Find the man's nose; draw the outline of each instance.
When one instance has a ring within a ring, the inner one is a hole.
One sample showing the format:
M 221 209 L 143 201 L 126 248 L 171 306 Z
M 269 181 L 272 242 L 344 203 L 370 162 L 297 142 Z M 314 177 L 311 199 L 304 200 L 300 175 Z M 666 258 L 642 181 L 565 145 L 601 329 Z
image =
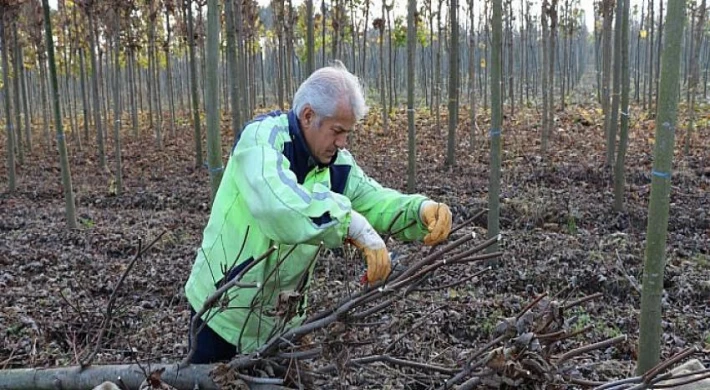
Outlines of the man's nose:
M 336 136 L 335 145 L 336 147 L 340 149 L 342 149 L 346 147 L 347 145 L 347 135 L 342 135 L 337 137 Z

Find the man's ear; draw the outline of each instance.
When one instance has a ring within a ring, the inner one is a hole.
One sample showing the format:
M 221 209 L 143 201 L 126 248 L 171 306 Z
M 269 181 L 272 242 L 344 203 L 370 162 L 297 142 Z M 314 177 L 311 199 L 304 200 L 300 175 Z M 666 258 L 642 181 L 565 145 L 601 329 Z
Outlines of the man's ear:
M 302 114 L 303 118 L 302 119 L 304 127 L 310 128 L 312 125 L 315 119 L 315 113 L 311 107 L 309 106 L 311 105 L 306 105 L 304 109 Z

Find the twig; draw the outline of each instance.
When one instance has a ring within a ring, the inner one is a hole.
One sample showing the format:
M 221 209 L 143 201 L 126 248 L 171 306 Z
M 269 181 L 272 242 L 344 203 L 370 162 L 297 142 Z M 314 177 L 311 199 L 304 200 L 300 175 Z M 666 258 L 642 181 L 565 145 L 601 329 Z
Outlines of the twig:
M 250 303 L 250 311 L 248 312 L 237 340 L 237 351 L 241 350 L 241 344 L 244 332 L 251 316 L 254 312 L 256 302 L 263 293 L 265 287 L 273 275 L 277 274 L 278 271 L 283 263 L 293 252 L 296 249 L 297 245 L 293 245 L 282 258 L 278 260 L 273 268 L 266 277 L 262 283 L 255 286 L 258 290 L 254 295 Z M 242 271 L 235 279 L 240 279 L 246 272 Z M 260 260 L 267 258 L 269 255 L 266 254 L 261 256 Z M 258 307 L 263 311 L 264 304 L 263 303 Z M 239 287 L 245 287 L 244 285 L 236 284 Z M 261 312 L 259 315 L 259 321 L 261 321 Z M 274 250 L 278 247 L 275 246 L 271 246 Z
M 595 293 L 583 297 L 571 302 L 570 302 L 563 306 L 563 310 L 568 310 L 574 307 L 582 304 L 593 299 L 602 297 L 604 295 L 601 293 Z
M 232 287 L 241 285 L 249 287 L 253 285 L 246 285 L 239 283 L 244 274 L 255 265 L 270 255 L 276 248 L 275 246 L 271 246 L 266 252 L 246 266 L 234 278 L 223 285 L 206 299 L 202 307 L 193 317 L 190 324 L 190 336 L 193 341 L 190 350 L 183 360 L 180 364 L 180 368 L 186 367 L 189 363 L 196 350 L 196 337 L 198 332 L 195 328 L 198 319 L 213 306 L 224 293 Z M 202 325 L 206 324 L 208 321 L 204 321 Z
M 409 330 L 401 335 L 387 346 L 383 352 L 383 354 L 387 354 L 397 343 L 412 332 L 418 329 L 420 324 L 429 317 L 440 310 L 449 306 L 445 304 L 440 306 L 433 310 L 423 317 L 413 325 L 411 326 Z
M 347 362 L 347 366 L 354 364 L 363 364 L 377 362 L 379 361 L 401 366 L 416 368 L 423 370 L 439 372 L 447 374 L 452 374 L 458 372 L 454 369 L 440 366 L 394 358 L 388 355 L 373 355 L 365 357 L 353 359 Z M 318 370 L 318 372 L 325 373 L 336 371 L 338 369 L 334 363 Z
M 697 349 L 693 347 L 684 350 L 673 356 L 667 360 L 658 364 L 650 370 L 645 373 L 642 377 L 644 383 L 649 383 L 651 379 L 664 370 L 670 366 L 674 364 L 697 351 Z
M 634 289 L 640 294 L 642 293 L 641 289 L 637 282 L 634 280 L 632 278 L 626 271 L 623 267 L 623 263 L 620 257 L 618 250 L 616 250 L 617 262 L 616 261 L 617 268 L 620 272 L 629 282 Z
M 467 282 L 474 278 L 492 270 L 492 267 L 488 267 L 471 275 L 467 277 L 450 283 L 442 286 L 429 287 L 425 288 L 417 288 L 413 291 L 422 292 L 427 292 L 440 290 L 449 288 L 454 287 Z
M 660 372 L 675 363 L 697 351 L 695 348 L 688 348 L 666 360 L 659 363 L 648 371 L 643 375 L 619 380 L 606 383 L 596 387 L 592 390 L 604 390 L 621 389 L 623 385 L 637 384 L 627 389 L 641 390 L 651 388 L 665 388 L 667 385 L 655 386 L 658 382 L 702 374 L 710 371 L 709 369 L 683 374 L 674 375 L 670 373 L 659 375 Z M 696 378 L 692 381 L 705 379 L 705 377 L 700 378 Z M 672 385 L 678 387 L 679 382 Z
M 145 249 L 142 249 L 142 240 L 139 238 L 138 245 L 138 249 L 134 257 L 120 278 L 111 295 L 106 310 L 105 319 L 99 332 L 94 349 L 84 362 L 80 362 L 80 368 L 83 369 L 90 365 L 101 347 L 106 327 L 111 321 L 113 307 L 117 296 L 117 292 L 125 280 L 130 271 L 133 267 L 138 259 L 156 243 L 158 242 L 167 231 L 163 231 L 151 242 L 148 245 Z
M 411 275 L 424 266 L 440 258 L 446 253 L 475 238 L 474 233 L 465 235 L 436 252 L 428 255 L 421 260 L 417 262 L 411 266 L 401 274 L 396 277 L 393 281 L 403 280 Z
M 282 352 L 278 353 L 275 357 L 285 359 L 307 359 L 317 357 L 321 355 L 322 351 L 322 347 L 317 347 L 309 350 L 293 352 Z
M 480 377 L 478 376 L 474 376 L 463 383 L 456 389 L 459 390 L 470 390 L 476 388 L 476 386 L 480 385 L 481 381 Z
M 236 372 L 237 376 L 246 381 L 257 384 L 283 385 L 284 380 L 279 378 L 268 378 L 256 377 L 240 373 L 241 372 Z
M 453 235 L 456 232 L 464 227 L 465 227 L 473 222 L 487 211 L 487 209 L 483 209 L 478 211 L 475 215 L 461 223 L 461 224 L 455 227 L 450 231 L 449 236 Z
M 543 293 L 537 297 L 519 312 L 515 319 L 518 320 L 529 310 L 535 306 L 538 302 L 548 295 L 547 291 Z
M 655 389 L 662 388 L 680 387 L 681 386 L 710 378 L 710 368 L 705 368 L 707 369 L 672 376 L 668 378 L 664 378 L 654 382 L 649 388 Z M 674 381 L 673 383 L 663 384 L 655 384 L 662 381 L 673 380 L 689 377 L 694 377 L 683 381 Z
M 365 318 L 382 310 L 393 304 L 396 298 L 390 298 L 390 299 L 364 311 L 352 314 L 350 318 L 359 320 Z M 362 302 L 365 303 L 367 302 Z
M 554 339 L 555 342 L 559 341 L 574 337 L 582 333 L 586 333 L 594 328 L 593 324 L 588 325 L 581 329 L 571 333 L 566 333 L 566 330 L 561 330 L 553 333 L 541 334 L 537 335 L 538 339 Z
M 393 232 L 389 233 L 388 234 L 386 238 L 388 239 L 392 236 L 396 236 L 396 235 L 413 226 L 418 222 L 415 220 L 414 220 L 412 221 L 403 227 Z
M 569 382 L 573 384 L 589 387 L 594 386 L 598 386 L 602 384 L 603 384 L 603 382 L 593 381 L 581 378 L 571 377 L 566 377 L 565 379 Z
M 673 388 L 680 387 L 684 385 L 701 381 L 710 378 L 710 373 L 707 372 L 707 370 L 703 370 L 706 374 L 691 378 L 682 381 L 678 381 L 670 384 L 654 385 L 649 386 L 649 388 L 654 389 L 669 388 Z M 675 377 L 670 379 L 676 379 Z M 697 374 L 696 372 L 692 374 Z
M 619 342 L 626 341 L 628 337 L 625 335 L 622 335 L 596 343 L 580 347 L 567 352 L 559 357 L 557 363 L 558 366 L 570 359 L 574 357 L 590 351 L 602 348 L 608 347 Z

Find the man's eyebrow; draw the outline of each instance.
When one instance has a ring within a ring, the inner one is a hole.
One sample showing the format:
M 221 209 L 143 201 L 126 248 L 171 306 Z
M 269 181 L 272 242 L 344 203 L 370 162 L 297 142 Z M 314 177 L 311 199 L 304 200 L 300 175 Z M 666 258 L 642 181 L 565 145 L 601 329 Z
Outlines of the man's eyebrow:
M 350 131 L 350 129 L 346 129 L 346 128 L 340 125 L 334 125 L 334 128 L 339 131 L 346 132 Z

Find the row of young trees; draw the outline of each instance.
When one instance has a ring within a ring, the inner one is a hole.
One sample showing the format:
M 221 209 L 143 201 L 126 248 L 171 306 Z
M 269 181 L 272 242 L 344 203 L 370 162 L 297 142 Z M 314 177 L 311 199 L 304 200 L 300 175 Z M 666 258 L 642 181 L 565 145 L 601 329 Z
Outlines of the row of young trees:
M 105 142 L 114 99 L 110 91 L 117 88 L 121 114 L 135 135 L 140 131 L 139 113 L 147 113 L 148 127 L 154 131 L 156 146 L 162 147 L 165 129 L 172 134 L 180 125 L 183 114 L 190 111 L 196 140 L 201 138 L 200 113 L 206 109 L 206 3 L 202 1 L 61 1 L 53 14 L 58 53 L 57 62 L 61 94 L 72 144 L 81 149 L 94 127 L 100 167 L 106 167 Z M 297 87 L 308 74 L 307 55 L 310 47 L 315 67 L 340 58 L 366 81 L 382 109 L 385 132 L 389 129 L 388 115 L 402 104 L 406 81 L 397 70 L 406 68 L 407 21 L 394 13 L 394 2 L 381 2 L 381 9 L 374 9 L 371 0 L 325 2 L 307 18 L 311 0 L 296 7 L 290 2 L 276 1 L 262 9 L 253 1 L 228 2 L 219 16 L 221 29 L 218 45 L 218 72 L 222 109 L 235 100 L 238 108 L 233 113 L 233 132 L 259 107 L 274 105 L 284 108 Z M 597 1 L 594 35 L 587 31 L 584 12 L 577 0 L 547 0 L 542 3 L 503 1 L 503 100 L 512 116 L 518 108 L 542 105 L 542 150 L 546 151 L 554 110 L 564 110 L 571 90 L 592 58 L 596 58 L 598 98 L 602 104 L 609 143 L 607 162 L 611 167 L 614 153 L 610 140 L 615 137 L 618 114 L 620 71 L 612 71 L 613 57 L 620 58 L 620 18 L 615 19 L 614 0 Z M 486 66 L 491 59 L 491 3 L 467 0 L 464 4 L 427 0 L 415 5 L 416 41 L 416 103 L 440 114 L 444 96 L 457 99 L 452 108 L 465 103 L 470 110 L 470 146 L 475 146 L 477 107 L 487 110 L 490 84 Z M 47 86 L 46 58 L 36 1 L 12 0 L 5 7 L 9 61 L 9 104 L 5 116 L 14 115 L 17 159 L 22 165 L 25 150 L 32 150 L 31 123 L 42 123 L 45 144 L 49 146 L 48 105 L 41 97 Z M 629 56 L 634 98 L 652 113 L 656 105 L 664 5 L 645 0 L 634 5 L 630 27 Z M 684 37 L 683 66 L 687 100 L 696 99 L 698 82 L 688 82 L 703 69 L 702 97 L 707 95 L 706 83 L 710 68 L 710 47 L 704 39 L 704 4 L 691 5 L 690 29 Z M 196 164 L 204 162 L 202 143 L 195 142 Z M 449 142 L 447 163 L 454 165 L 453 136 Z M 309 27 L 313 33 L 312 48 L 307 44 Z
M 489 236 L 499 233 L 500 156 L 504 109 L 513 117 L 520 108 L 542 105 L 542 156 L 546 154 L 555 112 L 566 108 L 568 96 L 580 79 L 592 57 L 596 59 L 598 96 L 604 113 L 604 130 L 607 137 L 607 167 L 614 166 L 618 209 L 623 205 L 624 158 L 627 147 L 632 74 L 636 100 L 653 113 L 657 108 L 659 120 L 650 215 L 648 261 L 661 265 L 668 215 L 668 191 L 681 68 L 686 73 L 686 95 L 691 112 L 686 143 L 690 142 L 702 59 L 707 78 L 710 48 L 705 39 L 705 0 L 685 15 L 684 2 L 671 2 L 664 19 L 655 17 L 653 0 L 644 1 L 631 15 L 629 0 L 603 0 L 598 3 L 594 35 L 588 32 L 578 0 L 544 0 L 539 4 L 498 0 L 460 4 L 457 0 L 408 2 L 407 21 L 393 14 L 394 3 L 383 2 L 377 11 L 369 0 L 322 2 L 319 13 L 311 0 L 298 7 L 282 0 L 261 9 L 254 1 L 124 1 L 60 0 L 56 11 L 50 11 L 46 0 L 0 0 L 3 100 L 7 145 L 8 189 L 16 189 L 15 164 L 24 164 L 24 153 L 33 149 L 35 123 L 39 123 L 45 147 L 59 147 L 69 227 L 76 227 L 68 152 L 85 148 L 94 136 L 100 169 L 108 169 L 111 160 L 118 195 L 122 190 L 121 139 L 126 131 L 137 136 L 143 119 L 151 130 L 158 150 L 164 148 L 165 128 L 171 137 L 189 121 L 194 135 L 196 166 L 207 165 L 213 194 L 220 182 L 222 169 L 220 111 L 229 110 L 233 136 L 258 107 L 276 105 L 284 109 L 298 84 L 317 66 L 340 58 L 377 92 L 385 132 L 390 114 L 400 106 L 402 90 L 406 88 L 409 128 L 409 189 L 415 188 L 414 109 L 426 107 L 436 113 L 437 127 L 441 109 L 448 110 L 447 165 L 454 166 L 458 110 L 463 106 L 470 114 L 470 146 L 474 151 L 478 141 L 477 106 L 490 110 Z M 645 313 L 660 313 L 657 296 L 644 290 Z M 655 316 L 642 323 L 642 337 L 656 338 Z M 206 118 L 206 161 L 203 155 L 202 113 Z M 644 278 L 662 277 L 662 269 L 644 273 Z M 113 138 L 113 157 L 106 155 L 108 138 Z M 663 284 L 651 279 L 644 280 L 644 287 Z M 683 24 L 688 16 L 691 28 L 684 34 Z M 53 122 L 56 143 L 52 142 L 49 129 Z M 401 77 L 397 69 L 408 68 L 407 77 Z M 658 358 L 657 350 L 646 356 Z

